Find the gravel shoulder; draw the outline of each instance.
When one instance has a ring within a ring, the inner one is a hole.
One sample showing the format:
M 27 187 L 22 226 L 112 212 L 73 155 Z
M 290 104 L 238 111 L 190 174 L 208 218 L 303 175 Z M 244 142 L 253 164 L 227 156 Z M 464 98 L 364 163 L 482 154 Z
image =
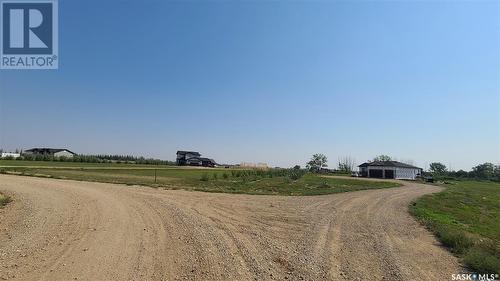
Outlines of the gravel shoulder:
M 407 207 L 411 201 L 425 194 L 439 191 L 439 187 L 407 183 L 403 187 L 327 195 L 302 197 L 237 195 L 168 190 L 107 184 L 4 175 L 0 175 L 0 190 L 15 200 L 0 211 L 0 280 L 285 280 L 449 280 L 452 274 L 464 271 L 455 257 L 441 247 L 434 237 L 408 214 Z

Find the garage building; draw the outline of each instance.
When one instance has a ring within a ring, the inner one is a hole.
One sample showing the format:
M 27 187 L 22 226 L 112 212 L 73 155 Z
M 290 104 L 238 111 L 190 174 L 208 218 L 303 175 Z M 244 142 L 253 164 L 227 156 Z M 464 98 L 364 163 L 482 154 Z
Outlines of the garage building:
M 391 179 L 404 179 L 415 180 L 416 177 L 422 173 L 422 169 L 418 167 L 404 163 L 396 161 L 376 161 L 372 162 L 367 162 L 362 164 L 358 166 L 360 175 L 364 177 L 378 178 Z

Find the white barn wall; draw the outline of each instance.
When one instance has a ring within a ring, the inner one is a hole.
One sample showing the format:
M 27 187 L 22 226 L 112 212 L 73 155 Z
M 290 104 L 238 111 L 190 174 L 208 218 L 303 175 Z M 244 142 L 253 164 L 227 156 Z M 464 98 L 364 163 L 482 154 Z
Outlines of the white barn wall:
M 54 156 L 57 157 L 66 157 L 70 158 L 73 157 L 73 154 L 65 150 L 61 151 L 54 153 Z
M 1 158 L 10 157 L 17 158 L 21 156 L 19 153 L 18 153 L 2 152 L 1 154 Z
M 406 179 L 415 180 L 416 176 L 420 173 L 420 169 L 410 168 L 404 168 L 398 167 L 397 166 L 395 175 L 396 179 Z

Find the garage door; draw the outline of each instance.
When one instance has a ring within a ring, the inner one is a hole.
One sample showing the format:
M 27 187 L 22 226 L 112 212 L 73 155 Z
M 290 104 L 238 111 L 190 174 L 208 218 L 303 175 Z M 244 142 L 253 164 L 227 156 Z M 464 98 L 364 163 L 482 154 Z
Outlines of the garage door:
M 390 179 L 394 179 L 394 170 L 385 170 L 385 178 Z
M 381 170 L 369 170 L 369 177 L 378 178 L 382 178 L 383 176 L 383 171 Z

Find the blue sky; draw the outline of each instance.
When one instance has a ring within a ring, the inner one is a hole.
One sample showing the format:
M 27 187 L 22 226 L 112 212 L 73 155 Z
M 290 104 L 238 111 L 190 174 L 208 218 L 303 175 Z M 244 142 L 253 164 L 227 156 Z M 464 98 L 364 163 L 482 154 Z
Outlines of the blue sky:
M 109 1 L 63 1 L 59 2 L 59 70 L 0 71 L 0 147 L 8 150 L 40 146 L 68 148 L 78 153 L 108 153 L 141 155 L 173 160 L 177 149 L 193 149 L 222 163 L 263 162 L 280 166 L 303 165 L 313 153 L 325 153 L 332 168 L 340 156 L 351 156 L 359 163 L 380 154 L 387 154 L 399 159 L 410 159 L 423 168 L 433 161 L 440 161 L 454 169 L 466 169 L 483 162 L 500 163 L 500 1 L 365 1 L 328 2 L 324 1 L 225 2 Z

